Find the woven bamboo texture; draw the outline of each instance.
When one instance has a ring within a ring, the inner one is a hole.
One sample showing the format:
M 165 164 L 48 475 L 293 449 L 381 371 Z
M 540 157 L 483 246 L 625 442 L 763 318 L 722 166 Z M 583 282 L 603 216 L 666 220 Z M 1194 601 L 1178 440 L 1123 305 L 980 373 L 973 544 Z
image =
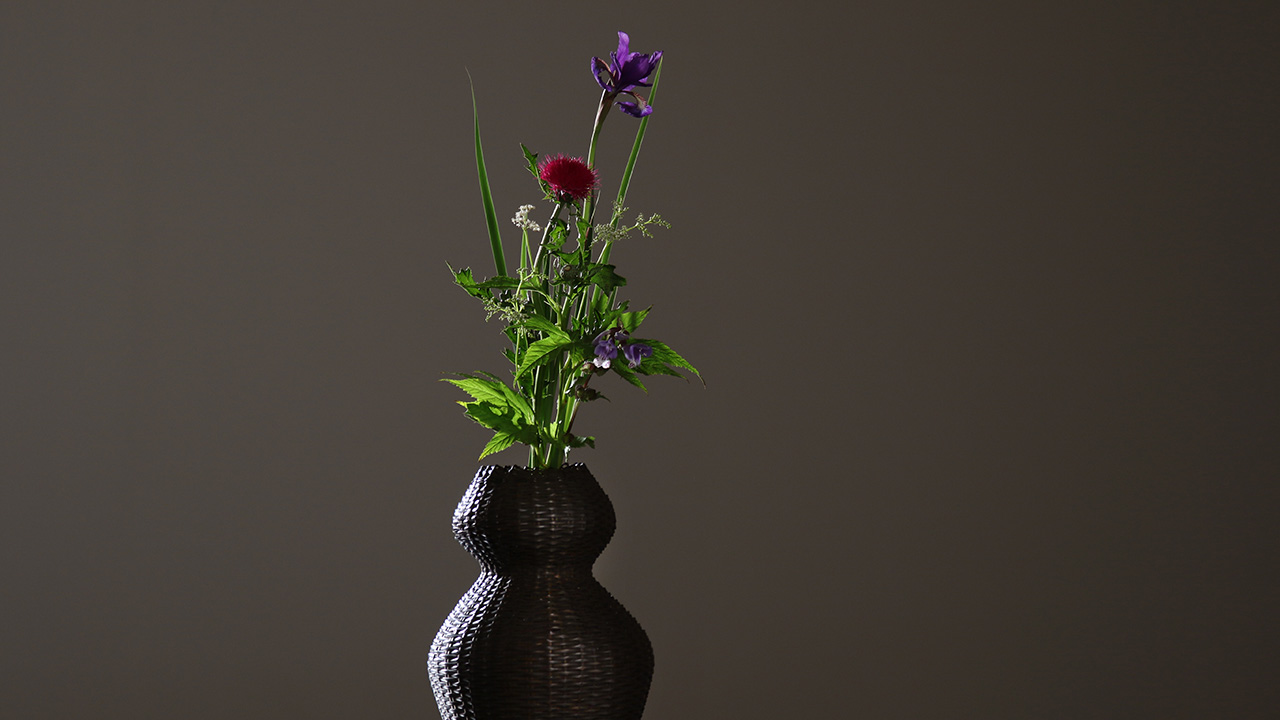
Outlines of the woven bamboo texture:
M 480 563 L 481 574 L 444 623 L 431 646 L 428 662 L 431 683 L 443 720 L 640 720 L 654 669 L 652 649 L 643 628 L 592 575 L 592 566 L 613 535 L 616 520 L 611 502 L 585 466 L 580 464 L 536 472 L 522 467 L 486 466 L 479 471 L 452 518 L 455 537 Z

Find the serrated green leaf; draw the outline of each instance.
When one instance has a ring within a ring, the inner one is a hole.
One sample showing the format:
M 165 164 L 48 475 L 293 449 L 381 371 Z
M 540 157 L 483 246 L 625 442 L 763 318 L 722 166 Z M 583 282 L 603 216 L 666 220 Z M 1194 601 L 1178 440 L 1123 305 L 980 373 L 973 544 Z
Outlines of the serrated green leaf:
M 479 424 L 492 430 L 505 432 L 515 437 L 522 442 L 531 443 L 537 435 L 536 429 L 514 408 L 508 405 L 501 405 L 485 401 L 459 403 L 464 407 L 466 415 Z
M 541 187 L 546 190 L 546 183 L 541 178 L 538 166 L 538 154 L 533 152 L 521 142 L 520 146 L 527 163 L 527 168 L 538 182 Z
M 640 380 L 635 372 L 624 363 L 615 361 L 610 368 L 629 383 L 639 388 L 647 393 L 647 389 Z
M 520 286 L 520 281 L 516 278 L 504 276 L 495 276 L 477 284 L 476 287 L 487 290 L 496 289 L 514 289 Z
M 478 459 L 482 459 L 488 455 L 496 453 L 506 449 L 518 442 L 515 436 L 505 432 L 500 431 L 495 433 L 488 443 L 484 447 Z
M 527 399 L 522 396 L 504 383 L 502 383 L 501 388 L 510 406 L 516 408 L 521 414 L 526 422 L 531 424 L 535 422 L 533 410 Z
M 524 320 L 521 324 L 524 327 L 542 332 L 549 338 L 556 338 L 567 342 L 571 337 L 563 330 L 548 319 L 537 315 L 532 315 Z
M 633 333 L 640 325 L 647 316 L 652 308 L 651 306 L 643 310 L 632 312 L 623 312 L 618 314 L 617 321 L 620 326 L 629 333 Z
M 560 250 L 568 239 L 568 226 L 566 222 L 559 218 L 553 218 L 549 223 L 548 230 L 545 236 L 544 247 L 551 251 L 556 251 Z
M 480 288 L 478 284 L 474 279 L 472 272 L 470 268 L 464 268 L 459 271 L 455 271 L 451 266 L 447 266 L 454 277 L 454 282 L 471 296 L 481 299 L 486 299 L 491 297 L 491 293 L 486 290 Z
M 516 374 L 517 378 L 523 376 L 528 370 L 546 359 L 553 353 L 573 343 L 566 334 L 559 337 L 549 337 L 532 343 L 525 352 L 520 366 Z
M 571 364 L 575 365 L 579 365 L 594 355 L 593 345 L 590 339 L 584 339 L 575 342 L 567 347 L 568 354 Z
M 601 293 L 592 291 L 594 296 L 591 301 L 592 309 L 592 313 L 598 317 L 604 317 L 609 310 L 610 298 L 608 293 Z
M 594 263 L 589 265 L 584 277 L 586 281 L 596 285 L 606 294 L 612 293 L 615 288 L 625 285 L 627 280 L 615 272 L 615 266 L 608 264 Z
M 687 380 L 683 374 L 669 366 L 665 363 L 651 358 L 645 358 L 635 370 L 640 374 L 647 375 L 666 375 L 678 377 Z
M 455 385 L 471 396 L 474 400 L 495 402 L 501 404 L 506 404 L 506 396 L 498 386 L 504 384 L 496 381 L 464 376 L 461 380 L 446 378 L 442 380 Z
M 518 431 L 513 415 L 514 411 L 510 408 L 505 406 L 500 407 L 492 403 L 479 401 L 460 402 L 464 409 L 465 414 L 474 421 L 483 426 L 496 431 L 500 430 L 514 433 Z
M 664 343 L 651 339 L 632 339 L 632 342 L 642 343 L 651 347 L 655 353 L 648 359 L 655 361 L 662 362 L 672 366 L 688 370 L 696 375 L 705 387 L 705 381 L 695 367 Z
M 581 250 L 580 248 L 570 252 L 566 252 L 561 250 L 552 251 L 553 255 L 557 257 L 564 265 L 576 265 L 580 264 L 581 258 Z
M 463 374 L 460 380 L 445 378 L 444 380 L 458 387 L 478 401 L 489 403 L 496 407 L 512 407 L 527 423 L 532 423 L 534 419 L 532 408 L 527 400 L 496 376 L 489 373 L 484 373 L 489 379 Z

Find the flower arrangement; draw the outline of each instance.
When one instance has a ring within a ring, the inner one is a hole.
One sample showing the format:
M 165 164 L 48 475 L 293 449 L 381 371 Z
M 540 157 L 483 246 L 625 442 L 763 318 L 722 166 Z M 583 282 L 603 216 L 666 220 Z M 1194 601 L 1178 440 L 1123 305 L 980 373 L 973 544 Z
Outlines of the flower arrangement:
M 702 378 L 684 358 L 659 340 L 634 336 L 650 309 L 631 310 L 628 301 L 618 299 L 618 289 L 627 283 L 610 262 L 613 245 L 635 231 L 649 237 L 653 227 L 670 227 L 657 213 L 625 223 L 623 205 L 656 97 L 662 54 L 630 52 L 628 34 L 619 31 L 619 45 L 608 61 L 592 57 L 591 71 L 602 90 L 586 159 L 564 155 L 541 157 L 521 144 L 528 168 L 552 210 L 544 224 L 530 218 L 534 205 L 521 205 L 512 221 L 521 231 L 519 265 L 515 273 L 508 272 L 481 145 L 478 116 L 473 95 L 475 152 L 481 192 L 496 275 L 479 281 L 468 268 L 452 272 L 456 284 L 484 304 L 488 318 L 501 317 L 511 346 L 503 352 L 514 368 L 511 385 L 493 373 L 479 372 L 446 379 L 467 393 L 472 400 L 460 402 L 467 416 L 495 433 L 482 450 L 480 458 L 520 443 L 530 446 L 529 465 L 535 468 L 560 468 L 573 448 L 596 445 L 593 437 L 574 433 L 578 410 L 583 403 L 606 398 L 590 384 L 594 377 L 612 373 L 644 391 L 640 375 L 682 375 L 681 369 Z M 595 223 L 602 177 L 595 165 L 596 146 L 605 121 L 614 105 L 640 122 L 607 222 Z M 648 99 L 637 91 L 649 87 Z

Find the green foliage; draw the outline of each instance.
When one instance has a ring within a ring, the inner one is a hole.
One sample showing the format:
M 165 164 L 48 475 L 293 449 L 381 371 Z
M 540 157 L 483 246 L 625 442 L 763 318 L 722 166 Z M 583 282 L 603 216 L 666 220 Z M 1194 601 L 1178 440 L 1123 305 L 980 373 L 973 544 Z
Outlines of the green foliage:
M 459 271 L 454 271 L 450 265 L 449 270 L 454 276 L 455 284 L 462 288 L 470 295 L 480 299 L 484 299 L 490 297 L 490 293 L 480 290 L 469 267 Z
M 630 333 L 634 333 L 638 328 L 650 311 L 651 307 L 640 311 L 630 312 L 623 311 L 618 313 L 616 322 L 618 326 Z
M 572 448 L 595 447 L 595 437 L 573 433 L 579 405 L 604 397 L 591 382 L 610 373 L 647 392 L 641 376 L 666 375 L 684 378 L 687 372 L 701 378 L 696 369 L 667 345 L 654 339 L 630 339 L 649 315 L 651 308 L 631 311 L 627 300 L 616 297 L 627 282 L 610 259 L 613 244 L 635 231 L 651 237 L 651 226 L 669 227 L 658 215 L 638 216 L 633 224 L 622 223 L 625 199 L 650 118 L 641 121 L 608 223 L 592 225 L 596 195 L 580 201 L 558 192 L 539 177 L 538 154 L 521 144 L 524 163 L 545 199 L 553 205 L 550 215 L 541 226 L 528 215 L 531 206 L 522 206 L 514 219 L 522 233 L 519 268 L 509 275 L 507 271 L 479 133 L 478 109 L 472 92 L 476 163 L 488 234 L 496 268 L 495 276 L 479 280 L 469 268 L 449 269 L 457 286 L 483 303 L 488 318 L 501 317 L 510 346 L 501 352 L 513 366 L 509 382 L 489 372 L 462 374 L 445 379 L 471 398 L 460 403 L 467 417 L 494 433 L 481 452 L 482 458 L 520 444 L 529 445 L 532 467 L 558 467 Z M 645 343 L 654 351 L 632 369 L 621 352 L 631 343 Z M 600 337 L 618 352 L 606 370 L 596 354 Z M 605 112 L 599 112 L 587 158 L 592 163 Z M 649 102 L 656 96 L 656 75 Z
M 646 374 L 666 374 L 684 377 L 675 368 L 687 370 L 699 378 L 705 387 L 705 382 L 695 367 L 664 343 L 653 339 L 640 339 L 635 341 L 649 345 L 654 350 L 653 355 L 642 362 L 639 369 Z M 662 365 L 666 370 L 657 369 Z
M 547 235 L 547 239 L 542 245 L 550 251 L 558 251 L 564 246 L 568 239 L 569 235 L 569 228 L 567 222 L 555 216 L 548 224 L 549 229 Z
M 546 361 L 552 354 L 569 346 L 573 341 L 567 337 L 550 337 L 539 340 L 531 344 L 525 352 L 516 374 L 518 379 L 535 366 Z
M 545 182 L 541 179 L 538 164 L 538 154 L 533 152 L 521 142 L 520 146 L 526 160 L 526 166 L 535 179 L 544 190 L 546 194 L 550 195 L 550 191 Z
M 595 448 L 595 438 L 591 436 L 576 436 L 569 434 L 567 443 L 570 448 L 580 448 L 585 446 L 588 447 Z
M 614 362 L 610 369 L 624 380 L 647 393 L 647 389 L 635 371 L 626 366 L 624 362 Z
M 523 327 L 544 333 L 549 337 L 554 337 L 561 338 L 567 341 L 571 338 L 567 333 L 549 319 L 539 316 L 531 316 L 522 323 Z
M 590 265 L 585 275 L 584 280 L 600 288 L 603 293 L 611 293 L 617 288 L 626 284 L 626 280 L 615 272 L 615 265 L 595 263 Z

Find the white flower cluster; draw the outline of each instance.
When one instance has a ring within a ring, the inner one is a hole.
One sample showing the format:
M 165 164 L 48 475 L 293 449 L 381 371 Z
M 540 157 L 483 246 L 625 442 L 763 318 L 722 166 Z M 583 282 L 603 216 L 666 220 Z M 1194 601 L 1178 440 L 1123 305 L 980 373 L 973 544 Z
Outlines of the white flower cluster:
M 541 232 L 542 228 L 539 224 L 528 218 L 528 213 L 536 208 L 532 205 L 521 205 L 516 214 L 512 219 L 513 224 L 526 230 L 534 233 Z

